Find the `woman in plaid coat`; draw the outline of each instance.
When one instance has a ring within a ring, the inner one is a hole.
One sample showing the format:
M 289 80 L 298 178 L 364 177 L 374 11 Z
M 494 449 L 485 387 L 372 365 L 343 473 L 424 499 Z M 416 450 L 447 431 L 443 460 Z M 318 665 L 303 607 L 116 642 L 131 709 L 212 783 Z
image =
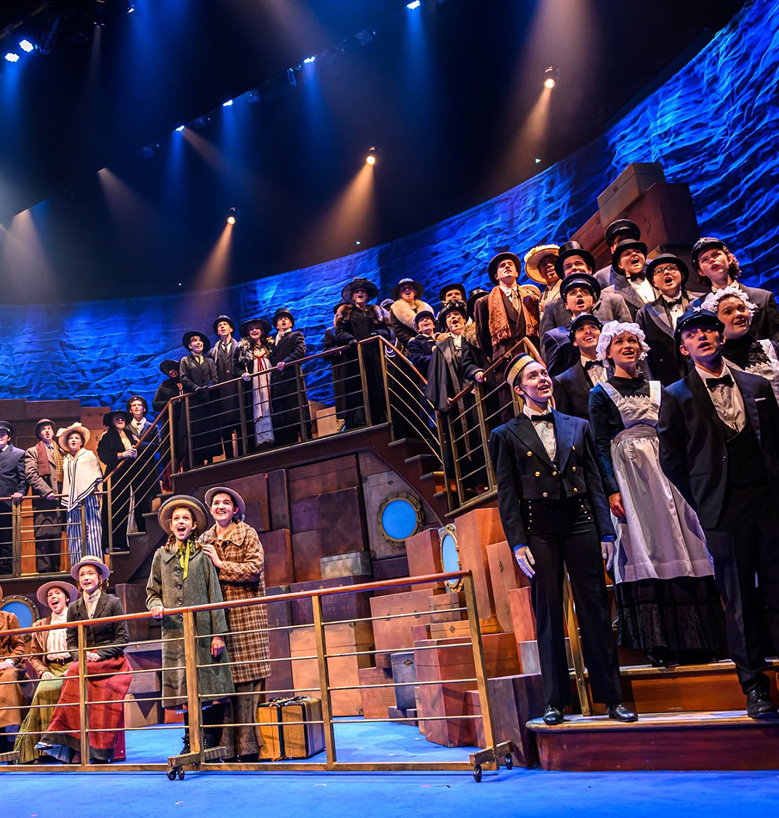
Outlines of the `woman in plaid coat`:
M 206 493 L 206 503 L 216 524 L 204 533 L 199 541 L 203 551 L 212 561 L 217 570 L 224 601 L 257 598 L 265 595 L 264 574 L 264 552 L 256 531 L 244 522 L 245 502 L 235 490 L 223 487 L 214 487 Z M 236 695 L 233 699 L 233 722 L 237 724 L 250 724 L 255 726 L 235 727 L 235 751 L 241 761 L 257 761 L 261 742 L 257 721 L 257 709 L 265 678 L 270 675 L 268 625 L 267 612 L 265 604 L 227 609 L 228 638 L 227 643 Z

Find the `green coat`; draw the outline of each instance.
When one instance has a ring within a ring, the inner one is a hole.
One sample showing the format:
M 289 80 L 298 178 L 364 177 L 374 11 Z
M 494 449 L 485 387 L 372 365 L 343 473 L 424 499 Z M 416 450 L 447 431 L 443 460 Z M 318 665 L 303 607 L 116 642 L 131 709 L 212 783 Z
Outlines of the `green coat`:
M 162 546 L 155 553 L 147 586 L 146 606 L 150 610 L 158 605 L 168 609 L 193 606 L 223 601 L 216 569 L 200 548 L 196 548 L 189 561 L 187 578 L 183 580 L 183 571 L 175 552 Z M 218 609 L 195 613 L 196 632 L 197 638 L 197 662 L 201 667 L 198 673 L 199 693 L 219 699 L 235 693 L 227 650 L 223 650 L 218 660 L 211 657 L 211 636 L 227 634 L 227 624 L 224 610 Z M 178 707 L 186 703 L 186 688 L 183 615 L 165 615 L 161 621 L 162 630 L 163 706 L 167 708 Z

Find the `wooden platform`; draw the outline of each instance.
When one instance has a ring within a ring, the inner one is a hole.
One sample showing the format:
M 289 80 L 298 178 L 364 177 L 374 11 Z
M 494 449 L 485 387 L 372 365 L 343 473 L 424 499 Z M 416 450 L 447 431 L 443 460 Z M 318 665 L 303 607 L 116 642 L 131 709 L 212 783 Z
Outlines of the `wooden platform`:
M 729 711 L 642 715 L 638 722 L 625 724 L 611 720 L 604 716 L 570 716 L 560 725 L 548 726 L 540 719 L 531 720 L 527 726 L 535 733 L 541 767 L 546 770 L 565 771 L 625 771 L 648 770 L 702 771 L 779 769 L 779 719 L 758 721 L 749 718 L 741 711 Z

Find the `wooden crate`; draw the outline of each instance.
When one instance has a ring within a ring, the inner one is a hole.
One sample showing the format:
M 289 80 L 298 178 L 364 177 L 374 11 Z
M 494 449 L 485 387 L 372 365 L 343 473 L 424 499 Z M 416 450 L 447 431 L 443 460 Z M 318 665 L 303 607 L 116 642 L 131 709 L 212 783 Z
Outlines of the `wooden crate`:
M 319 561 L 323 555 L 321 536 L 319 529 L 310 531 L 293 532 L 291 536 L 292 542 L 293 562 L 295 575 L 297 582 L 314 581 L 321 578 Z
M 368 542 L 361 491 L 358 487 L 348 487 L 340 490 L 325 493 L 319 496 L 319 511 L 322 540 L 323 556 L 331 556 L 367 550 Z
M 631 205 L 654 184 L 665 182 L 665 178 L 662 164 L 657 162 L 650 163 L 630 163 L 620 175 L 597 197 L 598 207 L 602 223 L 606 225 L 623 216 Z
M 265 583 L 267 587 L 287 585 L 292 583 L 296 580 L 293 556 L 291 533 L 288 528 L 264 532 L 260 537 L 264 552 Z
M 163 716 L 161 704 L 155 697 L 159 697 L 159 692 L 154 692 L 149 694 L 135 693 L 127 695 L 124 700 L 124 719 L 125 727 L 136 728 L 154 726 L 163 722 Z
M 408 560 L 409 576 L 424 576 L 443 572 L 441 559 L 439 535 L 437 528 L 430 528 L 419 532 L 406 540 L 406 553 Z M 430 583 L 426 585 L 415 585 L 415 589 L 436 588 L 437 583 Z
M 514 633 L 517 642 L 537 639 L 535 617 L 532 605 L 530 586 L 510 590 L 507 596 L 512 619 L 511 629 Z
M 495 614 L 503 632 L 513 632 L 513 625 L 508 597 L 509 593 L 525 584 L 529 587 L 529 581 L 523 584 L 523 579 L 528 580 L 521 572 L 507 541 L 491 544 L 486 547 L 490 580 L 495 606 Z
M 397 614 L 402 615 L 397 618 L 374 621 L 374 631 L 377 650 L 389 653 L 413 647 L 412 627 L 419 624 L 428 624 L 430 620 L 429 598 L 431 593 L 428 589 L 403 593 L 373 597 L 370 601 L 371 616 L 379 617 Z
M 394 689 L 394 702 L 399 711 L 406 711 L 416 707 L 416 699 L 414 693 L 417 677 L 413 650 L 393 653 L 390 658 L 392 676 L 397 685 Z
M 367 719 L 386 719 L 388 715 L 388 709 L 396 705 L 395 689 L 391 686 L 388 687 L 373 687 L 361 688 L 360 692 L 362 704 L 363 717 Z M 392 669 L 369 667 L 359 668 L 359 679 L 361 685 L 372 685 L 391 684 L 393 680 Z
M 290 510 L 291 516 L 291 525 L 293 532 L 297 532 L 317 530 L 321 529 L 320 504 L 320 497 L 318 496 L 308 496 L 297 499 L 291 502 Z
M 351 621 L 368 618 L 371 614 L 368 592 L 349 593 L 326 595 L 322 597 L 323 620 L 327 622 L 340 621 Z M 370 582 L 371 576 L 356 576 L 354 577 L 341 577 L 294 583 L 290 588 L 290 593 L 337 587 L 347 587 Z M 292 621 L 296 625 L 313 624 L 313 606 L 311 598 L 291 600 Z
M 381 580 L 401 578 L 410 576 L 409 572 L 408 561 L 405 555 L 373 560 L 371 561 L 374 580 Z M 421 586 L 404 585 L 378 589 L 374 591 L 374 595 L 387 595 L 406 592 L 419 588 Z
M 348 455 L 292 468 L 288 470 L 289 490 L 290 501 L 294 502 L 305 497 L 311 497 L 327 493 L 339 491 L 343 489 L 356 487 L 360 484 L 356 455 Z
M 320 568 L 322 579 L 338 578 L 350 576 L 359 576 L 364 577 L 372 575 L 372 566 L 369 552 L 365 551 L 335 555 L 320 558 Z
M 282 470 L 268 472 L 268 498 L 270 514 L 270 529 L 291 529 L 291 521 L 289 492 L 286 471 Z

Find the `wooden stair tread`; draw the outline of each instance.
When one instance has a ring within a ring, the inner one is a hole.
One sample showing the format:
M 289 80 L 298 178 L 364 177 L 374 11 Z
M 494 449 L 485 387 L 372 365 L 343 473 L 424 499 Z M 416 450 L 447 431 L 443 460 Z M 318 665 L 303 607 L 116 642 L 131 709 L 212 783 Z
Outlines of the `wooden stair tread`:
M 735 673 L 735 664 L 730 660 L 722 660 L 715 662 L 696 665 L 681 665 L 670 668 L 661 668 L 648 665 L 639 665 L 621 666 L 620 675 L 624 677 L 641 678 L 649 678 L 670 677 L 701 674 L 730 674 Z M 766 660 L 767 670 L 779 670 L 779 659 Z M 589 675 L 585 668 L 585 678 Z M 569 675 L 574 676 L 573 670 Z
M 753 728 L 779 728 L 779 719 L 770 719 L 758 720 L 748 717 L 744 711 L 703 711 L 701 712 L 659 713 L 641 714 L 638 721 L 625 723 L 610 719 L 606 716 L 583 716 L 579 715 L 567 716 L 565 721 L 558 725 L 546 725 L 541 718 L 530 720 L 527 727 L 537 733 L 550 733 L 608 731 L 633 731 L 640 730 L 649 731 L 660 730 L 734 727 Z

